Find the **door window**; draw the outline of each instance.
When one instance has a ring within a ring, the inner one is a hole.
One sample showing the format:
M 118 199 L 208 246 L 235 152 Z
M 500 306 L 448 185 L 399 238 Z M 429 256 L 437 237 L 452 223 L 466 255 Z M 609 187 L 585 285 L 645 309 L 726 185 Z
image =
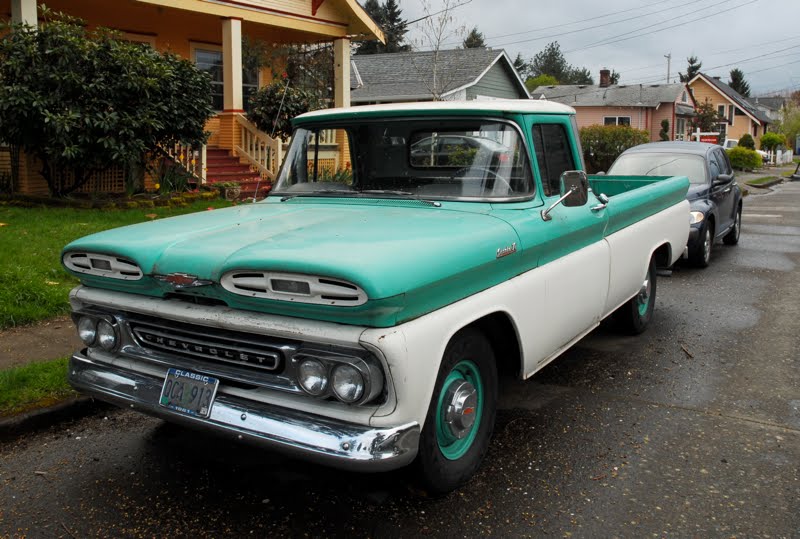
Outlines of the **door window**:
M 561 124 L 538 124 L 533 126 L 533 141 L 536 158 L 541 177 L 545 196 L 551 196 L 559 194 L 560 190 L 559 180 L 562 172 L 576 169 L 568 136 L 565 127 Z

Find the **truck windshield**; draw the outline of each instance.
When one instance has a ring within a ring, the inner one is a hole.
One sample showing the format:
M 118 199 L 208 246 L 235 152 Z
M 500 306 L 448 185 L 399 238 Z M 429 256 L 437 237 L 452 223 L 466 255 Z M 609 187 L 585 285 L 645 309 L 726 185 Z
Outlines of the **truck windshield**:
M 301 196 L 328 196 L 401 197 L 430 199 L 489 200 L 526 198 L 533 194 L 534 184 L 526 149 L 517 130 L 512 125 L 499 121 L 473 120 L 407 119 L 387 120 L 299 128 L 295 130 L 283 167 L 271 195 L 286 197 Z
M 693 154 L 655 153 L 636 152 L 622 155 L 616 160 L 608 171 L 608 175 L 625 176 L 687 176 L 691 184 L 706 184 L 705 162 L 702 156 Z

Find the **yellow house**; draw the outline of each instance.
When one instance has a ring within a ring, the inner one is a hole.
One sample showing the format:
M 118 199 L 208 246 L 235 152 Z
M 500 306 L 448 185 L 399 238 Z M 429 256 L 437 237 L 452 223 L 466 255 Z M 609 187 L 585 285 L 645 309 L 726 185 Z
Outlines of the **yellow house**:
M 107 27 L 121 32 L 126 39 L 147 43 L 159 50 L 170 51 L 188 59 L 211 75 L 216 116 L 206 125 L 211 134 L 207 147 L 211 150 L 207 163 L 205 149 L 178 149 L 175 156 L 202 178 L 211 173 L 211 156 L 232 155 L 264 178 L 273 178 L 280 158 L 280 142 L 257 130 L 244 116 L 245 95 L 270 82 L 271 70 L 263 70 L 259 73 L 242 73 L 242 38 L 246 37 L 266 43 L 276 49 L 287 44 L 334 43 L 334 105 L 350 106 L 350 40 L 384 39 L 383 33 L 356 0 L 48 0 L 48 8 L 82 18 L 91 27 Z M 36 0 L 0 0 L 0 16 L 32 25 L 38 24 Z M 46 184 L 36 171 L 35 165 L 27 158 L 21 160 L 19 191 L 30 194 L 47 194 Z M 114 180 L 99 178 L 104 191 Z
M 771 122 L 770 118 L 749 103 L 744 97 L 718 78 L 699 73 L 688 84 L 697 103 L 701 104 L 708 100 L 713 106 L 722 120 L 719 124 L 720 142 L 727 138 L 738 140 L 742 136 L 747 133 L 753 136 L 757 144 Z

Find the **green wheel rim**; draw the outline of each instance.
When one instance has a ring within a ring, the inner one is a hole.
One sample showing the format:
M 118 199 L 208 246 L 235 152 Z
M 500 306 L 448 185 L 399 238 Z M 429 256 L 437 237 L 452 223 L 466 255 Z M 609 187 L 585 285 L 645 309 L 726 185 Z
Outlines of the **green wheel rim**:
M 456 460 L 462 457 L 471 447 L 477 435 L 481 422 L 484 397 L 484 391 L 480 372 L 476 364 L 469 360 L 463 360 L 454 366 L 445 379 L 437 402 L 436 425 L 437 442 L 442 455 L 449 460 Z M 447 391 L 451 384 L 460 382 L 466 381 L 472 384 L 476 391 L 476 397 L 477 403 L 475 412 L 476 416 L 468 434 L 464 437 L 459 439 L 451 433 L 445 420 L 448 403 L 444 402 Z

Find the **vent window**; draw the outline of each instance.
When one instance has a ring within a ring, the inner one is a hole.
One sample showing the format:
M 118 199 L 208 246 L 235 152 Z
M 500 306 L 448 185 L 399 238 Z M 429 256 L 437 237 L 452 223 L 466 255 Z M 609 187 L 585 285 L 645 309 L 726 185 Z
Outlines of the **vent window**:
M 365 292 L 359 287 L 351 283 L 327 277 L 297 274 L 289 274 L 266 272 L 255 272 L 249 271 L 234 271 L 226 273 L 221 280 L 222 287 L 232 293 L 246 296 L 301 303 L 343 306 L 356 306 L 364 304 L 368 299 Z

